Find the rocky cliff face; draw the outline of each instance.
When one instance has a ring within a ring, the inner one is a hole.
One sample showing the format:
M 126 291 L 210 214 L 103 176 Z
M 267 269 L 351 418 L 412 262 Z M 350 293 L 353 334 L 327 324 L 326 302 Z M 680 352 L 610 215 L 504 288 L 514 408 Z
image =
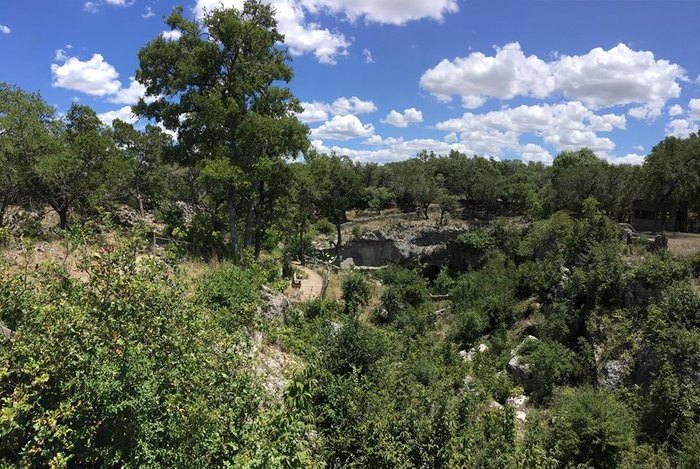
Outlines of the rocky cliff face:
M 369 231 L 345 245 L 341 254 L 346 266 L 351 258 L 355 266 L 379 267 L 393 263 L 406 264 L 418 261 L 432 265 L 442 265 L 448 256 L 448 245 L 460 235 L 468 231 L 468 227 L 438 227 L 415 223 L 399 223 L 389 228 Z

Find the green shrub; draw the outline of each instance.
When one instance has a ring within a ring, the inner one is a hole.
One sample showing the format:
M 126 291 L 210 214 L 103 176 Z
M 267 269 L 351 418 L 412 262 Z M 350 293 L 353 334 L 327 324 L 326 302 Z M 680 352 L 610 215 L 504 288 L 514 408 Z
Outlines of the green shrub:
M 534 401 L 539 402 L 544 402 L 548 400 L 556 386 L 568 384 L 575 371 L 576 364 L 575 355 L 570 349 L 556 342 L 537 340 L 526 340 L 519 352 L 522 363 L 528 365 L 531 378 L 527 391 L 531 393 Z
M 564 388 L 555 395 L 553 408 L 554 416 L 551 437 L 551 445 L 554 455 L 559 461 L 562 467 L 575 467 L 581 465 L 586 467 L 603 468 L 617 467 L 623 453 L 632 447 L 634 440 L 634 422 L 627 406 L 615 398 L 612 394 L 586 387 L 580 388 Z
M 315 227 L 317 231 L 321 234 L 328 236 L 333 234 L 337 231 L 335 225 L 328 220 L 324 218 L 319 220 L 315 223 Z
M 359 312 L 360 309 L 368 303 L 371 296 L 371 287 L 364 275 L 359 272 L 354 271 L 347 274 L 344 278 L 341 286 L 342 288 L 342 298 L 345 303 L 345 312 L 354 314 Z
M 345 375 L 350 374 L 355 371 L 362 374 L 372 372 L 376 363 L 386 354 L 386 343 L 380 332 L 352 317 L 337 333 L 330 338 L 325 357 L 325 367 L 334 374 Z

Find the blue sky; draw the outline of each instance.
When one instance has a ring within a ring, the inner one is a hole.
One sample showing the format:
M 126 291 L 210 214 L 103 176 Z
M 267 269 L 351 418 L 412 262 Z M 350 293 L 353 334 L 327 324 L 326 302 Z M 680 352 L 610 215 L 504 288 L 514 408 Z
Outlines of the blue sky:
M 322 151 L 334 150 L 358 160 L 383 162 L 404 159 L 424 149 L 445 153 L 451 149 L 499 158 L 517 158 L 548 163 L 558 152 L 588 146 L 610 161 L 640 163 L 653 145 L 668 135 L 684 136 L 700 127 L 700 1 L 574 0 L 465 1 L 461 0 L 267 0 L 277 8 L 280 27 L 294 56 L 295 78 L 290 86 L 306 107 L 300 118 L 310 126 L 312 144 Z M 163 20 L 175 5 L 182 5 L 189 16 L 221 5 L 240 6 L 243 0 L 191 0 L 182 3 L 153 0 L 0 0 L 0 80 L 40 93 L 61 112 L 75 99 L 94 108 L 106 123 L 115 117 L 133 121 L 129 108 L 143 91 L 131 78 L 138 65 L 137 52 L 148 40 L 168 29 Z

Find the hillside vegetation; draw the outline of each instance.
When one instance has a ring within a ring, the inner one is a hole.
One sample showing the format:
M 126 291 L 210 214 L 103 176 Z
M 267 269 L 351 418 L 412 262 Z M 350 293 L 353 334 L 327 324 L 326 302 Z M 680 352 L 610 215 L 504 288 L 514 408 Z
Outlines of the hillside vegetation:
M 192 22 L 177 8 L 166 22 L 183 35 L 170 43 L 159 35 L 140 50 L 137 76 L 149 95 L 133 111 L 151 124 L 141 127 L 117 121 L 106 127 L 89 107 L 77 104 L 60 116 L 38 94 L 0 83 L 0 465 L 10 467 L 243 467 L 700 468 L 700 251 L 691 242 L 675 253 L 639 238 L 619 223 L 629 221 L 634 200 L 642 199 L 661 207 L 684 200 L 695 215 L 700 207 L 700 135 L 665 139 L 653 148 L 642 167 L 611 165 L 587 149 L 560 153 L 551 167 L 460 154 L 436 155 L 424 151 L 412 159 L 382 166 L 319 153 L 308 146 L 308 129 L 298 121 L 299 103 L 285 84 L 293 78 L 290 61 L 269 6 L 248 0 L 242 9 L 216 11 Z M 449 245 L 454 258 L 469 260 L 428 267 L 419 259 L 375 269 L 340 268 L 343 244 L 406 217 L 437 230 L 464 229 Z M 290 303 L 282 294 L 311 273 L 322 288 L 305 292 Z

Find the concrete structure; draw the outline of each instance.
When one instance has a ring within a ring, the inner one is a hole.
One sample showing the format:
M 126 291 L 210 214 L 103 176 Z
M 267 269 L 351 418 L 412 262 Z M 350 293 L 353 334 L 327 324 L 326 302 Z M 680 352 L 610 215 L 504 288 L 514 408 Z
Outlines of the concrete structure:
M 688 231 L 688 205 L 687 201 L 671 202 L 662 205 L 657 202 L 646 200 L 637 200 L 633 202 L 631 225 L 638 231 L 678 231 L 683 232 Z

